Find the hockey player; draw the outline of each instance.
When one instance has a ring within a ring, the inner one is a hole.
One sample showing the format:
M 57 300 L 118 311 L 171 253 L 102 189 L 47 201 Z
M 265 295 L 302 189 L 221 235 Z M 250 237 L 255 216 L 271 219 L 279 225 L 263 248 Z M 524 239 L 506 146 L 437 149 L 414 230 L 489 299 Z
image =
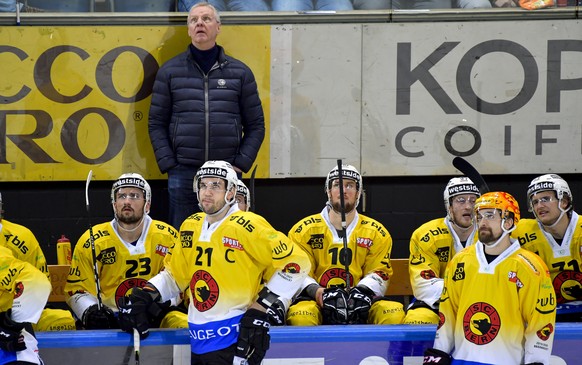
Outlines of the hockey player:
M 64 290 L 67 297 L 67 303 L 86 329 L 120 328 L 116 318 L 119 309 L 124 307 L 131 291 L 146 284 L 147 280 L 157 274 L 163 268 L 163 260 L 168 252 L 177 242 L 177 231 L 165 222 L 154 220 L 149 216 L 151 204 L 151 187 L 141 175 L 134 173 L 122 174 L 113 184 L 110 196 L 114 214 L 113 221 L 98 224 L 92 228 L 103 306 L 99 309 L 94 272 L 94 263 L 89 235 L 89 230 L 82 235 L 75 246 L 70 270 Z M 166 313 L 162 327 L 186 327 L 186 315 L 169 309 L 170 303 L 166 303 L 163 308 L 158 308 L 153 325 L 157 326 Z M 119 321 L 129 320 L 121 315 Z M 176 299 L 170 304 L 177 304 Z
M 0 193 L 0 235 L 4 236 L 5 240 L 0 240 L 0 244 L 4 244 L 12 252 L 13 256 L 22 261 L 27 262 L 45 274 L 50 281 L 50 277 L 45 256 L 39 243 L 32 231 L 26 227 L 9 221 L 4 218 L 2 196 Z M 75 320 L 69 310 L 45 308 L 38 322 L 34 323 L 32 328 L 36 331 L 76 330 Z
M 240 210 L 245 211 L 250 211 L 251 207 L 251 198 L 249 190 L 242 180 L 238 179 L 237 182 L 236 203 L 237 203 Z
M 229 163 L 222 161 L 207 161 L 197 172 L 194 182 L 194 188 L 202 213 L 193 214 L 185 220 L 180 229 L 180 244 L 176 245 L 166 260 L 165 270 L 149 280 L 145 287 L 133 291 L 130 298 L 135 326 L 143 338 L 147 337 L 149 330 L 147 314 L 153 304 L 175 296 L 188 287 L 189 300 L 188 317 L 192 356 L 192 364 L 243 364 L 258 365 L 265 355 L 270 343 L 268 316 L 266 312 L 276 301 L 287 306 L 300 287 L 310 267 L 306 255 L 283 234 L 277 231 L 262 217 L 251 212 L 241 211 L 236 203 L 237 174 Z
M 440 319 L 433 348 L 426 350 L 423 364 L 449 364 L 453 363 L 474 364 L 534 365 L 549 364 L 555 329 L 555 294 L 552 288 L 548 268 L 538 256 L 521 248 L 517 241 L 508 236 L 520 219 L 520 212 L 517 202 L 510 194 L 503 192 L 489 192 L 477 199 L 474 208 L 478 229 L 479 241 L 455 255 L 447 267 L 444 279 L 444 288 L 440 299 L 439 312 Z
M 468 177 L 453 177 L 447 184 L 444 190 L 444 205 L 447 213 L 446 217 L 432 220 L 422 225 L 413 232 L 410 242 L 409 271 L 410 279 L 415 299 L 408 309 L 404 320 L 404 324 L 437 324 L 439 320 L 438 315 L 438 301 L 442 292 L 444 272 L 447 264 L 453 256 L 464 248 L 473 244 L 477 240 L 476 229 L 473 217 L 473 206 L 480 193 L 475 184 Z
M 573 209 L 573 197 L 568 183 L 557 174 L 546 174 L 533 179 L 528 187 L 527 194 L 528 204 L 536 219 L 522 219 L 512 235 L 517 238 L 523 248 L 536 253 L 541 257 L 549 268 L 558 303 L 557 316 L 557 321 L 582 322 L 582 316 L 582 219 Z
M 327 175 L 324 189 L 328 200 L 321 213 L 315 214 L 302 219 L 292 227 L 288 234 L 290 239 L 306 251 L 311 262 L 311 273 L 302 286 L 302 292 L 288 311 L 287 323 L 293 325 L 343 324 L 353 323 L 400 324 L 404 316 L 403 304 L 383 299 L 392 273 L 390 262 L 392 240 L 388 231 L 380 222 L 358 213 L 356 209 L 363 189 L 362 177 L 355 167 L 348 165 L 342 165 L 342 176 L 345 205 L 347 252 L 344 251 L 338 168 L 334 167 Z M 346 289 L 346 263 L 349 269 L 349 293 Z M 348 258 L 350 262 L 345 262 L 344 256 Z
M 0 280 L 0 364 L 44 364 L 39 356 L 38 343 L 36 339 L 32 325 L 38 321 L 51 291 L 51 285 L 46 275 L 30 264 L 14 257 L 9 249 L 5 247 L 4 236 L 0 236 L 0 276 L 4 279 Z

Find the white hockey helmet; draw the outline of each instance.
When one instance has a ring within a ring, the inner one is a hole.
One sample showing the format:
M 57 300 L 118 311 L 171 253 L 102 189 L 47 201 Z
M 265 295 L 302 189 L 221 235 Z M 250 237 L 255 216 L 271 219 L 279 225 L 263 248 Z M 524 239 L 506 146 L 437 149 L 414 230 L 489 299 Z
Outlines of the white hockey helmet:
M 199 181 L 203 178 L 210 177 L 214 177 L 223 179 L 226 183 L 226 190 L 229 191 L 236 188 L 238 180 L 237 175 L 231 164 L 225 161 L 215 160 L 211 160 L 204 163 L 198 170 L 195 177 L 194 182 L 194 192 L 197 193 L 199 192 Z
M 566 197 L 569 201 L 569 204 L 565 211 L 567 211 L 573 208 L 573 197 L 571 191 L 567 182 L 557 174 L 546 174 L 534 178 L 529 185 L 527 190 L 527 194 L 529 210 L 533 212 L 533 208 L 531 204 L 532 196 L 543 191 L 554 191 L 558 199 L 560 200 Z
M 240 180 L 237 180 L 237 188 L 236 195 L 241 195 L 244 199 L 247 207 L 247 211 L 249 210 L 251 206 L 250 201 L 251 199 L 249 190 L 242 180 L 238 179 Z
M 451 198 L 452 198 L 458 195 L 467 194 L 473 194 L 477 196 L 475 197 L 480 197 L 481 195 L 477 187 L 470 178 L 462 176 L 464 177 L 455 177 L 450 179 L 445 188 L 443 193 L 444 203 L 448 217 L 450 214 L 450 210 Z
M 116 193 L 120 188 L 131 187 L 138 188 L 142 190 L 144 194 L 146 203 L 151 203 L 152 194 L 150 185 L 148 183 L 143 177 L 143 176 L 137 173 L 125 173 L 120 176 L 113 184 L 111 191 L 111 202 L 115 203 Z
M 363 188 L 363 183 L 361 175 L 355 167 L 351 165 L 346 165 L 342 164 L 342 179 L 348 179 L 352 180 L 356 182 L 356 188 L 359 193 Z M 339 173 L 338 168 L 336 165 L 328 174 L 326 179 L 325 186 L 325 191 L 330 190 L 333 180 L 339 179 Z

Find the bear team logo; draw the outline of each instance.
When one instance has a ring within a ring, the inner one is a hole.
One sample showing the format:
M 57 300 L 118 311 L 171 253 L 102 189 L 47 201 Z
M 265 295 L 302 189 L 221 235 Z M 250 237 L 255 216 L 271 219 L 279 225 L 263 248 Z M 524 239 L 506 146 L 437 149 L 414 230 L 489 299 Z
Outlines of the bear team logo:
M 536 332 L 537 335 L 541 340 L 546 341 L 548 340 L 551 335 L 554 331 L 554 328 L 552 324 L 550 323 L 548 323 L 541 329 Z
M 558 274 L 553 280 L 553 284 L 557 297 L 557 303 L 560 304 L 575 300 L 582 297 L 582 273 L 573 271 L 563 271 Z
M 13 299 L 16 299 L 20 297 L 24 292 L 24 285 L 21 283 L 23 282 L 17 282 L 14 289 L 14 295 Z
M 320 285 L 327 288 L 334 287 L 346 287 L 346 273 L 345 269 L 341 268 L 331 268 L 323 273 L 320 279 Z M 353 276 L 350 275 L 350 287 L 353 287 Z
M 193 304 L 198 311 L 204 312 L 212 308 L 217 303 L 219 296 L 219 289 L 216 280 L 207 271 L 199 270 L 194 273 L 190 282 L 190 289 L 193 300 Z
M 147 284 L 147 280 L 140 278 L 131 278 L 123 281 L 117 288 L 115 292 L 115 304 L 119 303 L 119 299 L 122 297 L 130 297 L 132 289 L 138 287 L 143 288 Z
M 477 345 L 485 345 L 491 342 L 495 339 L 499 332 L 501 324 L 499 315 L 495 308 L 489 304 L 484 302 L 477 302 L 470 306 L 465 313 L 463 319 L 463 328 L 465 337 L 468 341 Z

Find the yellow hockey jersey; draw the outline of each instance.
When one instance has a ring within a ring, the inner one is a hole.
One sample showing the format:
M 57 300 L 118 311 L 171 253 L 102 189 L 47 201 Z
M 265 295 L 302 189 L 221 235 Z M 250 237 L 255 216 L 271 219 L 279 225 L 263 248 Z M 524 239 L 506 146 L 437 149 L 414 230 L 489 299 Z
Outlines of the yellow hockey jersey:
M 465 248 L 451 225 L 451 222 L 445 218 L 438 218 L 425 223 L 415 230 L 412 235 L 410 241 L 409 274 L 411 284 L 415 298 L 426 303 L 436 309 L 436 305 L 442 292 L 444 272 L 448 263 L 456 253 Z M 476 228 L 474 228 L 467 241 L 466 246 L 469 246 L 477 240 Z
M 117 302 L 120 297 L 129 296 L 131 289 L 137 286 L 143 287 L 149 279 L 162 270 L 164 258 L 169 251 L 178 241 L 177 231 L 167 223 L 151 219 L 149 216 L 144 216 L 143 233 L 135 245 L 123 241 L 117 233 L 117 224 L 115 220 L 96 225 L 92 228 L 103 304 L 110 308 L 115 312 L 118 312 Z M 82 318 L 84 311 L 90 306 L 97 303 L 92 252 L 89 237 L 89 231 L 86 231 L 80 238 L 75 246 L 70 270 L 64 290 L 67 297 L 67 302 L 78 318 Z
M 551 275 L 553 286 L 557 296 L 558 305 L 559 304 L 582 300 L 582 219 L 573 211 L 570 222 L 562 241 L 561 245 L 556 242 L 552 235 L 544 231 L 536 219 L 524 219 L 520 220 L 515 231 L 512 232 L 512 236 L 516 238 L 524 249 L 531 251 L 539 255 L 548 267 Z
M 549 364 L 555 328 L 555 319 L 556 297 L 552 287 L 547 267 L 538 256 L 528 251 L 521 249 L 516 240 L 513 244 L 489 264 L 486 259 L 482 242 L 478 242 L 457 254 L 448 265 L 444 276 L 445 286 L 440 300 L 439 313 L 440 319 L 435 339 L 434 347 L 452 355 L 453 359 L 460 361 L 471 361 L 471 364 L 502 364 L 507 365 L 539 362 L 545 365 Z
M 0 233 L 5 237 L 7 245 L 6 246 L 12 251 L 14 256 L 20 260 L 30 263 L 42 272 L 49 278 L 49 275 L 46 258 L 38 241 L 30 229 L 24 226 L 2 219 L 0 222 Z
M 0 313 L 12 309 L 11 316 L 12 320 L 20 323 L 24 322 L 37 323 L 51 291 L 51 284 L 46 275 L 30 264 L 14 257 L 11 250 L 5 247 L 4 236 L 0 236 Z M 30 364 L 43 364 L 38 355 L 38 342 L 33 334 L 24 329 L 21 333 L 26 347 L 24 351 L 13 352 L 0 349 L 0 364 L 12 364 L 19 362 Z
M 192 352 L 199 354 L 215 351 L 228 347 L 237 341 L 240 319 L 249 306 L 257 299 L 257 295 L 264 284 L 270 290 L 280 296 L 281 301 L 288 303 L 298 290 L 310 267 L 308 259 L 301 249 L 297 247 L 282 233 L 277 231 L 262 217 L 254 213 L 241 211 L 235 204 L 221 221 L 209 224 L 204 213 L 198 213 L 190 216 L 182 224 L 180 231 L 180 241 L 166 258 L 164 271 L 149 281 L 159 290 L 163 302 L 188 288 L 189 303 L 188 318 Z
M 393 272 L 390 263 L 390 258 L 392 246 L 392 239 L 387 229 L 379 222 L 356 212 L 355 217 L 346 230 L 348 255 L 343 255 L 344 247 L 343 241 L 330 221 L 327 206 L 321 213 L 309 216 L 296 223 L 289 232 L 289 238 L 303 249 L 307 254 L 311 263 L 310 280 L 305 281 L 303 288 L 314 282 L 324 287 L 339 286 L 346 286 L 345 262 L 341 261 L 343 257 L 350 257 L 348 265 L 351 278 L 350 287 L 360 284 L 364 285 L 373 291 L 378 296 L 384 296 Z M 405 277 L 398 280 L 407 280 Z

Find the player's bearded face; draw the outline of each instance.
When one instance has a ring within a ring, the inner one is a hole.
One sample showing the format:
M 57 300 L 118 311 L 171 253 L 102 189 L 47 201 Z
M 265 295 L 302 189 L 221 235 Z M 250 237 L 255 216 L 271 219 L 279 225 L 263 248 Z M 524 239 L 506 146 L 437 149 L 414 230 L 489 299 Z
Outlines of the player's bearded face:
M 120 188 L 116 194 L 117 197 L 115 203 L 116 215 L 118 221 L 127 224 L 132 224 L 137 223 L 142 219 L 144 212 L 145 198 L 142 190 L 131 188 Z
M 344 187 L 343 191 L 344 195 L 344 199 L 345 213 L 350 212 L 355 209 L 358 193 L 355 181 L 348 179 L 343 179 Z M 339 180 L 334 180 L 331 185 L 331 189 L 329 190 L 329 194 L 331 194 L 331 202 L 333 209 L 337 212 L 341 212 L 341 205 L 339 184 Z
M 225 195 L 231 193 L 226 191 L 226 182 L 219 178 L 202 178 L 199 184 L 199 194 L 200 204 L 203 212 L 207 214 L 213 214 L 219 211 L 225 206 Z
M 484 212 L 476 212 L 477 219 L 479 239 L 483 244 L 495 243 L 501 236 L 503 232 L 501 228 L 501 218 L 499 212 L 494 210 L 487 210 Z

